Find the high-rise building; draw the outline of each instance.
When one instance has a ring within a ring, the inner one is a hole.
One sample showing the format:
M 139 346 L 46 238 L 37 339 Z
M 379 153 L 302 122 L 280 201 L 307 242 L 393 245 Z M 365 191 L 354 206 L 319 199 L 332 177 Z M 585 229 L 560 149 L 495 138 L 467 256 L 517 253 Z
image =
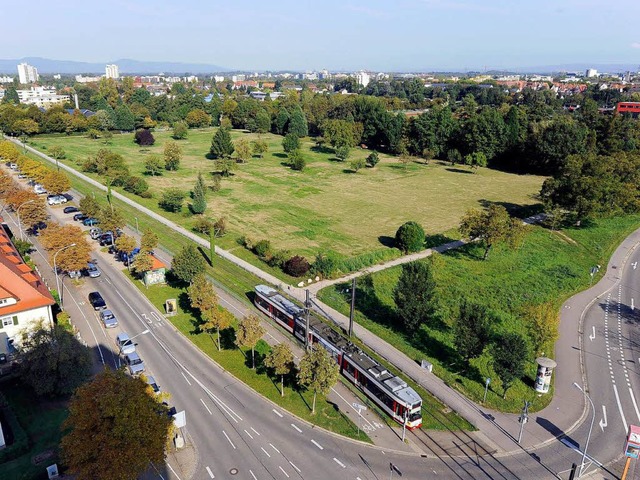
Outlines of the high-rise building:
M 370 75 L 363 71 L 360 71 L 356 76 L 356 82 L 361 85 L 366 88 L 370 81 Z
M 22 63 L 17 66 L 19 78 L 19 82 L 22 84 L 25 84 L 38 82 L 39 78 L 38 72 L 36 67 L 29 65 L 26 63 Z
M 595 69 L 587 69 L 585 75 L 588 78 L 598 77 L 598 71 Z
M 109 64 L 111 65 L 106 65 L 106 78 L 119 79 L 119 70 L 118 66 L 114 64 Z

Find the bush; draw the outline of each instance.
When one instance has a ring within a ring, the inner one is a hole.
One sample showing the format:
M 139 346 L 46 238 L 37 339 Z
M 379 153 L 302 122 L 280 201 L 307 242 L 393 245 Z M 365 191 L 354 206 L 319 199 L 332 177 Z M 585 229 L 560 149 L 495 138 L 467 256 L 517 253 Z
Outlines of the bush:
M 172 212 L 180 212 L 182 209 L 182 204 L 186 195 L 184 192 L 179 189 L 175 188 L 169 188 L 162 193 L 162 197 L 159 202 L 159 206 L 167 211 Z
M 239 237 L 237 241 L 238 243 L 249 250 L 253 251 L 254 243 L 253 239 L 244 235 L 240 237 Z
M 7 435 L 7 430 L 13 433 L 13 443 L 0 451 L 0 464 L 10 461 L 22 455 L 29 450 L 29 442 L 28 437 L 25 431 L 20 425 L 16 416 L 8 404 L 4 397 L 0 392 L 0 419 L 4 420 L 3 423 L 5 430 L 5 438 Z
M 317 254 L 315 260 L 313 264 L 313 272 L 318 275 L 324 278 L 330 278 L 337 273 L 338 269 L 338 265 L 336 260 L 333 256 L 322 254 Z
M 186 122 L 182 121 L 179 121 L 174 124 L 172 137 L 177 140 L 183 139 L 187 138 L 188 134 L 188 126 Z
M 218 236 L 223 236 L 226 232 L 227 228 L 227 224 L 226 217 L 221 217 L 214 223 L 214 227 L 215 235 Z
M 150 146 L 155 143 L 155 139 L 149 129 L 140 129 L 136 131 L 134 138 L 134 142 L 141 146 Z
M 87 137 L 91 139 L 98 139 L 100 136 L 100 131 L 96 129 L 89 129 L 87 132 Z
M 292 153 L 300 148 L 300 144 L 299 137 L 292 133 L 288 133 L 284 138 L 282 142 L 283 148 L 286 153 Z
M 351 169 L 357 173 L 359 170 L 365 167 L 365 160 L 361 158 L 356 158 L 351 161 Z
M 209 187 L 212 191 L 216 192 L 220 190 L 221 189 L 221 185 L 222 177 L 220 174 L 216 174 L 214 175 L 213 176 L 213 182 Z
M 61 147 L 56 145 L 57 146 L 53 146 L 49 151 L 49 154 L 52 158 L 60 160 L 65 158 L 66 154 L 65 150 Z
M 135 176 L 130 176 L 126 181 L 124 185 L 124 190 L 135 194 L 136 195 L 141 195 L 149 189 L 148 183 L 143 178 Z
M 272 256 L 271 251 L 271 245 L 269 240 L 259 240 L 253 247 L 253 252 L 259 257 L 264 260 L 268 260 Z
M 293 170 L 300 171 L 304 169 L 306 165 L 306 161 L 302 154 L 301 154 L 300 150 L 296 150 L 289 154 L 291 167 Z
M 404 224 L 397 230 L 395 238 L 395 246 L 406 254 L 407 253 L 420 251 L 424 248 L 425 238 L 425 233 L 422 227 L 417 223 L 413 221 L 409 221 Z
M 214 228 L 214 222 L 208 218 L 202 215 L 197 215 L 196 220 L 193 227 L 193 230 L 200 233 L 208 235 L 210 234 L 212 228 Z
M 287 260 L 284 265 L 284 269 L 285 273 L 295 277 L 300 277 L 306 274 L 310 270 L 310 265 L 308 261 L 303 257 L 296 255 Z
M 272 255 L 268 262 L 267 262 L 269 266 L 277 268 L 283 268 L 285 263 L 290 257 L 290 252 L 286 250 L 279 250 Z
M 350 148 L 347 146 L 340 146 L 335 149 L 335 155 L 339 160 L 344 161 L 349 157 L 350 153 Z
M 371 167 L 372 168 L 376 166 L 379 162 L 379 157 L 378 152 L 374 151 L 366 158 L 367 165 Z

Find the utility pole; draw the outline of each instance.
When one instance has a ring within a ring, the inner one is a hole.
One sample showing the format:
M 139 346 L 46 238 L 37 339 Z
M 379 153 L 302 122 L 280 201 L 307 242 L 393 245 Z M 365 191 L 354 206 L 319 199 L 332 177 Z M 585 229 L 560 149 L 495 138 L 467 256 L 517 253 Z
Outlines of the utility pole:
M 531 404 L 527 401 L 525 399 L 524 404 L 524 406 L 521 414 L 518 420 L 521 424 L 518 438 L 518 444 L 522 443 L 521 442 L 524 426 L 527 423 L 528 419 L 528 409 Z
M 309 341 L 310 323 L 310 310 L 311 306 L 310 297 L 310 293 L 308 289 L 306 291 L 305 310 L 306 308 L 305 315 L 305 348 L 308 352 L 311 346 Z
M 352 282 L 351 297 L 351 304 L 349 320 L 349 329 L 348 333 L 350 339 L 351 338 L 353 333 L 354 314 L 355 310 L 355 305 L 356 283 L 356 278 L 353 278 Z

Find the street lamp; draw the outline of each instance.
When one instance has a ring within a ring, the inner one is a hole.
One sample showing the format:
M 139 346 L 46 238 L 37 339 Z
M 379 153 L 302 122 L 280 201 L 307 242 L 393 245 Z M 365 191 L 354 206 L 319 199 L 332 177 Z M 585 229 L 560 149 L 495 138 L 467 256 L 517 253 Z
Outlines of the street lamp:
M 35 199 L 31 199 L 19 205 L 16 210 L 18 221 L 18 226 L 20 231 L 21 239 L 22 240 L 24 240 L 24 237 L 21 225 L 21 223 L 19 211 L 21 207 L 27 204 L 35 202 Z
M 131 341 L 137 337 L 141 335 L 144 335 L 150 332 L 150 330 L 148 329 L 145 330 L 137 334 L 130 338 Z
M 581 392 L 582 392 L 584 396 L 588 399 L 591 405 L 593 412 L 592 418 L 588 434 L 587 439 L 583 453 L 582 461 L 580 467 L 578 478 L 582 476 L 586 458 L 588 446 L 590 439 L 595 418 L 595 408 L 593 403 L 590 397 L 586 392 L 578 383 L 574 382 L 573 386 Z
M 54 255 L 53 257 L 54 269 L 54 274 L 56 278 L 56 285 L 60 300 L 60 306 L 63 311 L 63 294 L 61 290 L 60 291 L 59 277 L 57 269 L 56 258 L 59 253 L 64 250 L 68 248 L 76 246 L 76 243 L 72 243 L 59 249 Z

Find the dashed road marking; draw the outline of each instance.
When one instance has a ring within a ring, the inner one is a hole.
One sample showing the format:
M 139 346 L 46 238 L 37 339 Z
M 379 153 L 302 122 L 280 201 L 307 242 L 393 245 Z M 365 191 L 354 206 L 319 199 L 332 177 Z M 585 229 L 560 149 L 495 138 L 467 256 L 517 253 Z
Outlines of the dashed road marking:
M 283 418 L 283 416 L 280 412 L 275 409 L 272 409 L 273 412 L 281 418 Z
M 188 379 L 181 370 L 180 372 L 184 378 L 187 383 L 191 386 L 192 385 L 190 381 Z
M 251 427 L 251 429 L 256 435 L 260 436 L 260 433 L 256 430 L 254 429 L 256 428 Z
M 209 413 L 211 416 L 212 414 L 212 413 L 208 406 L 206 404 L 201 398 L 200 400 L 201 402 L 206 409 Z
M 343 468 L 346 468 L 346 464 L 345 466 L 341 461 L 334 457 L 333 460 L 339 465 Z
M 262 447 L 261 448 L 262 450 L 270 459 L 271 455 Z
M 224 430 L 223 429 L 223 433 L 226 438 L 233 448 L 234 449 L 236 449 L 236 447 Z
M 302 433 L 302 430 L 294 424 L 292 422 L 291 426 L 300 433 Z
M 292 463 L 294 462 L 289 461 L 289 462 L 294 469 L 299 473 L 301 473 L 301 470 L 294 464 Z
M 215 477 L 210 468 L 209 467 L 208 465 L 206 468 L 206 470 L 209 475 L 211 479 L 214 479 Z
M 319 444 L 319 443 L 312 439 L 311 442 L 317 447 L 321 450 L 325 449 Z
M 284 469 L 280 466 L 279 467 L 280 469 L 287 478 L 289 478 L 289 476 Z
M 245 428 L 244 432 L 252 439 L 254 438 Z
M 273 444 L 269 443 L 269 444 L 276 452 L 280 454 L 281 453 Z

